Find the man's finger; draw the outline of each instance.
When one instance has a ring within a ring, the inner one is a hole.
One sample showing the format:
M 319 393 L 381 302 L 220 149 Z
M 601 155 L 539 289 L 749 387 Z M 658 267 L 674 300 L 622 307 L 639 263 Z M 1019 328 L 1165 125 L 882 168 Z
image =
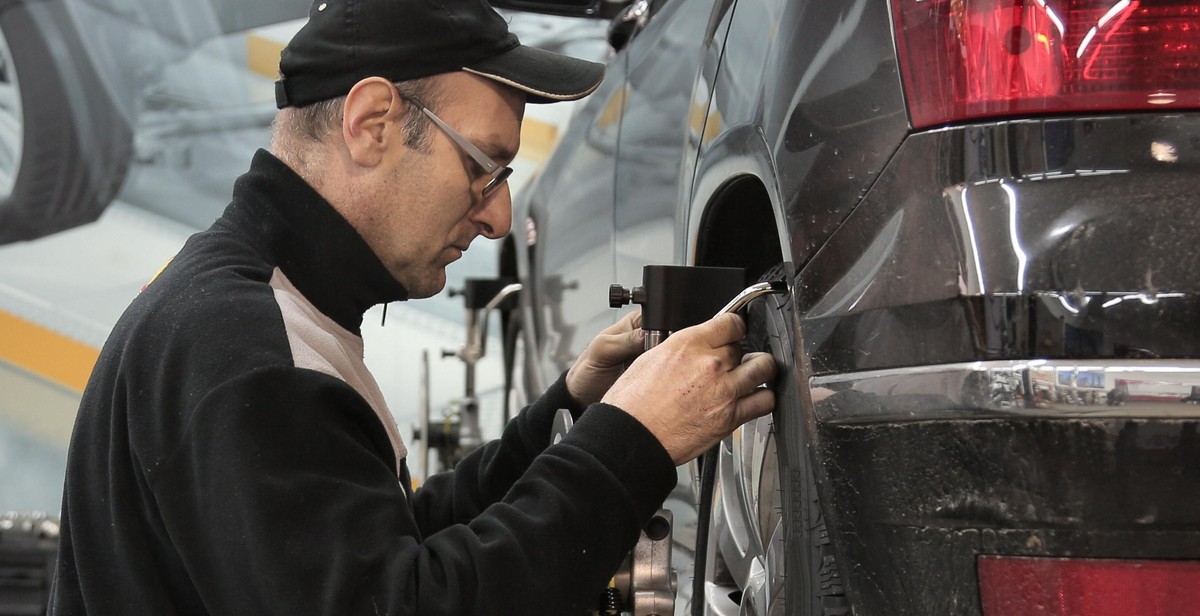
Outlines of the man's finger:
M 733 379 L 735 390 L 741 397 L 751 393 L 760 385 L 771 381 L 776 375 L 777 368 L 774 359 L 769 353 L 748 353 L 741 363 L 730 372 L 729 377 Z
M 775 393 L 769 389 L 757 389 L 753 393 L 738 400 L 734 410 L 736 425 L 741 425 L 756 418 L 769 414 L 775 409 Z
M 607 335 L 618 334 L 641 329 L 641 319 L 642 315 L 640 310 L 636 310 L 626 314 L 616 322 L 601 331 L 600 335 Z
M 746 359 L 740 344 L 729 344 L 721 348 L 714 351 L 719 358 L 722 366 L 726 367 L 727 371 L 735 368 Z
M 641 312 L 637 311 L 625 315 L 617 322 L 607 327 L 598 334 L 589 345 L 589 350 L 587 354 L 593 361 L 606 365 L 619 365 L 625 363 L 642 352 L 644 345 L 644 332 L 641 328 Z
M 719 348 L 742 340 L 747 332 L 743 318 L 735 313 L 726 313 L 717 316 L 705 322 L 695 326 L 695 335 L 699 336 L 713 348 Z

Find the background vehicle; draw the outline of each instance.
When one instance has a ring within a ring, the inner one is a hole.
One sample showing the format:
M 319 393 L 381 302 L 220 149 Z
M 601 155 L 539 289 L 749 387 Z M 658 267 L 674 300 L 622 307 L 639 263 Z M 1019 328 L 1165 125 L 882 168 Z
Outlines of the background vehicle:
M 310 3 L 305 0 L 272 0 L 247 4 L 230 0 L 146 2 L 138 0 L 52 0 L 15 3 L 0 13 L 0 188 L 0 243 L 33 239 L 95 220 L 122 188 L 135 156 L 148 157 L 162 152 L 160 139 L 219 129 L 262 127 L 273 110 L 244 83 L 230 82 L 226 73 L 234 66 L 245 66 L 245 51 L 220 49 L 222 36 L 306 16 Z M 210 44 L 208 59 L 184 67 L 174 81 L 191 84 L 183 98 L 163 80 L 163 69 Z M 193 220 L 212 219 L 211 212 L 192 213 Z M 135 129 L 141 129 L 142 144 L 134 145 Z
M 503 273 L 516 273 L 525 285 L 521 311 L 508 322 L 514 388 L 540 389 L 571 362 L 595 333 L 618 317 L 604 302 L 609 282 L 636 283 L 645 264 L 738 265 L 749 277 L 787 277 L 791 297 L 759 304 L 748 316 L 751 346 L 772 351 L 782 368 L 774 416 L 743 427 L 720 448 L 718 470 L 707 482 L 683 471 L 675 517 L 682 614 L 994 614 L 1027 613 L 1149 614 L 1183 611 L 1200 577 L 1200 480 L 1196 406 L 1148 399 L 1106 402 L 1119 383 L 1146 382 L 1185 393 L 1200 382 L 1200 277 L 1196 196 L 1200 173 L 1200 13 L 1193 3 L 1092 0 L 637 0 L 622 4 L 609 35 L 617 52 L 600 89 L 588 99 L 540 176 L 520 197 Z M 511 0 L 512 8 L 600 14 L 614 3 Z

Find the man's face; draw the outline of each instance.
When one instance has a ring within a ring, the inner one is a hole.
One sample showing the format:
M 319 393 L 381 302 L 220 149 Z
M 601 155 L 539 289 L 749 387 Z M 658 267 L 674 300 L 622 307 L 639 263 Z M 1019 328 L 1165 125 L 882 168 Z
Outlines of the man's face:
M 424 152 L 397 145 L 389 150 L 381 171 L 388 175 L 382 182 L 374 183 L 374 205 L 370 219 L 359 230 L 394 277 L 407 289 L 412 298 L 430 297 L 446 286 L 445 266 L 459 258 L 477 236 L 497 239 L 508 233 L 511 225 L 511 196 L 506 182 L 484 199 L 481 193 L 489 178 L 481 166 L 458 146 L 445 131 L 430 122 Z M 461 71 L 440 77 L 440 103 L 432 109 L 448 126 L 501 165 L 509 165 L 518 150 L 525 95 L 518 90 Z

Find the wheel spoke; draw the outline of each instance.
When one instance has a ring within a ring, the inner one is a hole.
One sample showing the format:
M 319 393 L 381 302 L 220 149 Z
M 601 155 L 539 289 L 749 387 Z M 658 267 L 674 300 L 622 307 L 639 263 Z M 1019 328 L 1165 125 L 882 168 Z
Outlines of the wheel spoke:
M 714 536 L 720 555 L 733 578 L 743 588 L 749 572 L 749 560 L 761 552 L 754 534 L 749 527 L 750 522 L 740 480 L 734 469 L 739 440 L 736 436 L 723 442 L 720 448 L 717 476 L 718 499 L 714 503 Z
M 714 490 L 711 539 L 715 548 L 712 552 L 715 560 L 706 572 L 706 613 L 717 615 L 731 614 L 765 616 L 783 612 L 784 556 L 783 529 L 775 444 L 768 417 L 744 426 L 720 447 L 716 486 Z
M 705 584 L 705 616 L 739 616 L 741 612 L 740 599 L 740 591 L 736 586 L 719 584 L 710 582 Z

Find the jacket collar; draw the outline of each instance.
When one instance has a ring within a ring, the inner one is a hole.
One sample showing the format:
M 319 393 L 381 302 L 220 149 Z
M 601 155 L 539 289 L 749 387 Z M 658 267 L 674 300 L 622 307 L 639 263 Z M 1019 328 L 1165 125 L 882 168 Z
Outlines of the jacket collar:
M 373 305 L 407 299 L 408 291 L 394 279 L 358 232 L 318 193 L 288 166 L 267 151 L 260 149 L 254 156 L 249 170 L 236 181 L 232 200 L 223 217 L 232 223 L 234 231 L 249 235 L 253 244 L 270 261 L 279 267 L 305 297 L 323 313 L 351 332 L 359 335 L 363 313 Z

